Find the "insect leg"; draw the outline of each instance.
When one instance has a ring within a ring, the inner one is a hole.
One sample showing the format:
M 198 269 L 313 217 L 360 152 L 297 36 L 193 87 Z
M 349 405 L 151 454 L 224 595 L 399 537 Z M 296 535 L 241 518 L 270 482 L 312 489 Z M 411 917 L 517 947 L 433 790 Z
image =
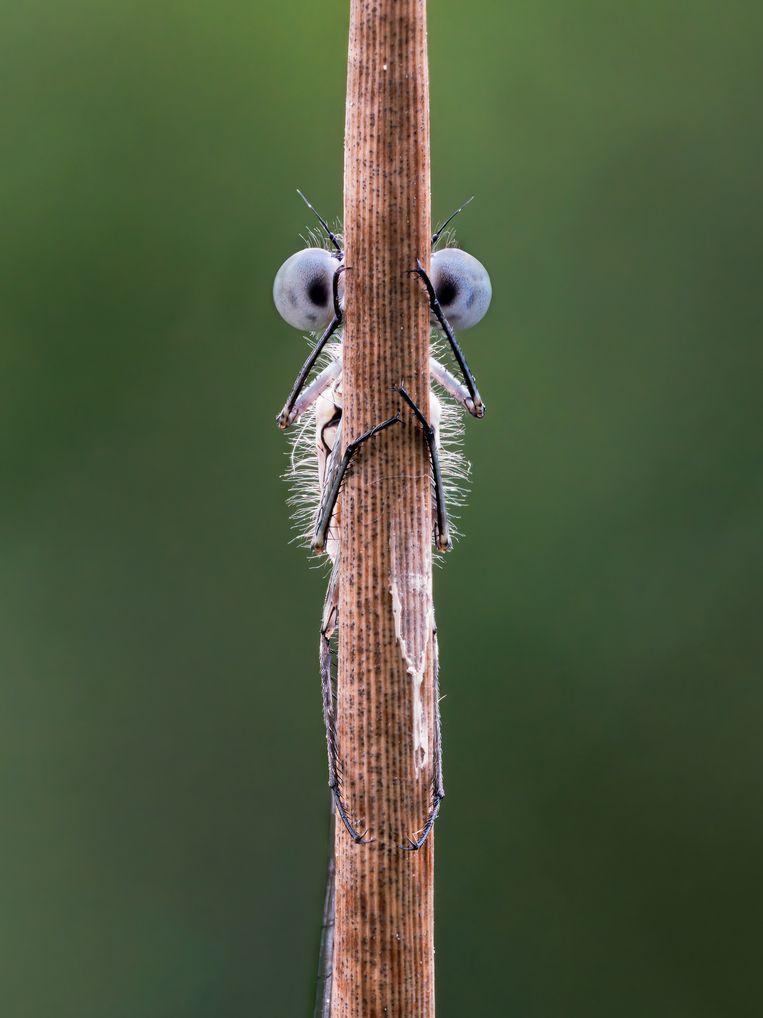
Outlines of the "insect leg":
M 447 511 L 445 503 L 444 488 L 440 461 L 436 438 L 435 430 L 427 420 L 423 413 L 404 387 L 399 387 L 398 391 L 403 399 L 412 411 L 421 425 L 427 442 L 433 474 L 435 494 L 436 526 L 436 543 L 439 550 L 445 552 L 452 548 Z
M 334 511 L 342 482 L 353 457 L 362 444 L 380 432 L 394 424 L 399 423 L 401 417 L 397 414 L 387 420 L 373 427 L 353 441 L 349 443 L 339 464 L 333 471 L 325 488 L 312 545 L 314 551 L 321 552 L 325 550 L 328 531 Z
M 341 357 L 337 357 L 307 386 L 293 403 L 292 407 L 282 426 L 284 430 L 297 420 L 333 383 L 341 375 L 342 365 Z M 280 421 L 286 408 L 279 417 Z
M 339 561 L 337 558 L 330 578 L 325 600 L 321 628 L 319 654 L 324 720 L 326 732 L 328 764 L 329 785 L 337 811 L 351 838 L 357 845 L 366 843 L 365 833 L 361 835 L 353 825 L 343 802 L 337 742 L 336 723 L 332 685 L 332 660 L 331 641 L 338 623 L 338 599 Z
M 470 403 L 465 406 L 474 417 L 481 418 L 485 415 L 486 409 L 477 389 L 475 380 L 458 342 L 454 332 L 443 312 L 430 279 L 418 258 L 417 268 L 412 271 L 420 277 L 427 291 L 431 311 L 437 320 L 450 345 L 463 377 L 469 393 Z
M 430 357 L 430 377 L 439 384 L 456 400 L 472 414 L 474 406 L 468 389 L 442 364 L 435 357 Z
M 402 846 L 405 851 L 418 851 L 424 844 L 433 828 L 439 812 L 441 803 L 445 795 L 442 766 L 442 744 L 441 715 L 439 701 L 439 656 L 436 625 L 432 632 L 433 646 L 433 686 L 434 698 L 433 709 L 434 723 L 433 746 L 433 771 L 431 808 L 424 825 L 421 829 L 417 838 L 408 838 L 408 844 Z
M 282 410 L 276 419 L 278 427 L 285 430 L 295 419 L 292 413 L 295 404 L 304 386 L 306 381 L 325 345 L 341 324 L 343 316 L 339 300 L 338 287 L 340 274 L 346 269 L 341 264 L 336 270 L 333 277 L 333 287 L 334 317 L 331 321 L 306 360 L 296 378 L 289 396 Z
M 335 818 L 334 799 L 331 795 L 330 804 L 327 877 L 320 939 L 316 997 L 313 1018 L 330 1018 L 333 982 L 334 934 L 335 922 L 335 848 L 334 844 Z

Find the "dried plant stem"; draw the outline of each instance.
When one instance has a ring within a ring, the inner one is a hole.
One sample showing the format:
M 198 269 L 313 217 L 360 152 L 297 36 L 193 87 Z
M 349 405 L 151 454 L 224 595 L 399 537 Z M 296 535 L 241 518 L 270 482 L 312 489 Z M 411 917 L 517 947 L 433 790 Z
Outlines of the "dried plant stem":
M 425 0 L 351 0 L 345 151 L 344 210 L 346 257 L 346 320 L 343 344 L 344 443 L 399 411 L 403 422 L 368 442 L 356 458 L 342 494 L 338 710 L 338 730 L 346 800 L 351 813 L 374 840 L 369 845 L 354 845 L 341 825 L 337 825 L 335 941 L 332 1013 L 333 1018 L 430 1018 L 434 1015 L 433 838 L 418 852 L 402 851 L 406 836 L 421 828 L 431 804 L 434 716 L 431 560 L 432 521 L 429 462 L 423 435 L 394 388 L 403 384 L 427 414 L 429 389 L 429 312 L 419 281 L 410 273 L 419 257 L 428 267 L 430 251 L 429 107 Z

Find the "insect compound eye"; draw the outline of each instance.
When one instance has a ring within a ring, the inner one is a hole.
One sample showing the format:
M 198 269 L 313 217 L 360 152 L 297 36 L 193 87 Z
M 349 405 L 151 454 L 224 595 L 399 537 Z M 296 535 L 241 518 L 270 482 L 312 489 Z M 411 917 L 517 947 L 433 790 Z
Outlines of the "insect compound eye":
M 444 248 L 433 253 L 432 257 L 430 278 L 445 317 L 454 329 L 467 329 L 478 323 L 485 315 L 491 302 L 492 290 L 490 278 L 486 269 L 478 259 L 458 248 Z
M 334 316 L 333 295 L 333 278 L 338 266 L 337 259 L 324 249 L 311 247 L 299 251 L 286 260 L 276 274 L 273 289 L 273 298 L 277 311 L 287 323 L 304 331 L 318 332 L 326 328 Z

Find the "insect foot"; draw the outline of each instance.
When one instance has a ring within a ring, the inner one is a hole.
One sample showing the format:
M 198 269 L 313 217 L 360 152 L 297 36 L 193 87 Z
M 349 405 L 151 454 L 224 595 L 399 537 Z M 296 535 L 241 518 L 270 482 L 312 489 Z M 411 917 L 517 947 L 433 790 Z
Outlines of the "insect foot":
M 275 420 L 277 425 L 280 430 L 286 430 L 294 420 L 290 419 L 291 415 L 287 411 L 285 407 L 277 416 Z
M 446 553 L 452 550 L 453 544 L 452 540 L 449 534 L 442 535 L 438 533 L 436 542 L 438 550 L 444 553 Z
M 476 404 L 470 399 L 464 403 L 466 408 L 471 415 L 477 419 L 481 419 L 485 416 L 487 408 L 485 404 L 480 400 L 478 404 Z
M 424 826 L 419 833 L 419 838 L 407 837 L 407 844 L 400 846 L 405 851 L 416 852 L 424 845 L 432 830 L 440 810 L 440 806 L 443 796 L 437 793 L 433 794 L 433 803 L 431 811 Z
M 367 838 L 368 832 L 368 828 L 362 835 L 357 831 L 349 817 L 342 801 L 341 794 L 337 787 L 333 785 L 332 789 L 337 811 L 343 823 L 353 842 L 358 845 L 364 845 L 372 843 L 374 838 Z

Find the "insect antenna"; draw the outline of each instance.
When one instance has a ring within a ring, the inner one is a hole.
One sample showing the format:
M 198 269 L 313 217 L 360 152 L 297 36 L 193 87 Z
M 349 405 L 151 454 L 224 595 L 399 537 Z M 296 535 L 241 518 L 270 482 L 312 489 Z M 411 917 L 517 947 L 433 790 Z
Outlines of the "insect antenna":
M 461 204 L 462 205 L 457 209 L 437 228 L 432 238 L 432 247 L 436 244 L 445 229 L 452 221 L 460 213 L 473 201 L 475 196 L 473 195 Z
M 327 222 L 320 214 L 298 187 L 297 192 L 300 197 L 307 206 L 314 214 L 325 231 L 328 238 L 334 246 L 340 257 L 343 257 L 343 250 L 336 236 L 330 228 Z

